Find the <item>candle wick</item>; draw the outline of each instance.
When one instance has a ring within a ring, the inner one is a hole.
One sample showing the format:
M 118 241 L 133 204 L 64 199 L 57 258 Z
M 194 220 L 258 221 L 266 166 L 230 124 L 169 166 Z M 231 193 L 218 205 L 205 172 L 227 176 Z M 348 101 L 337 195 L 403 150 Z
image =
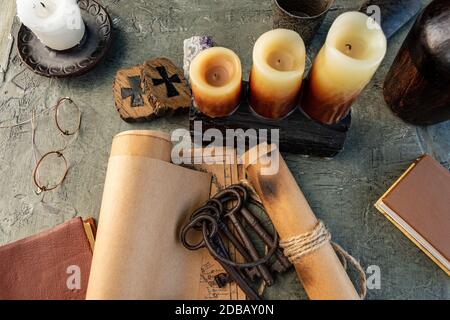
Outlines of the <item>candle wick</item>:
M 347 46 L 350 51 L 352 50 L 352 45 L 350 44 L 346 44 L 346 48 Z
M 45 4 L 42 2 L 39 3 L 41 4 L 43 8 L 46 8 Z

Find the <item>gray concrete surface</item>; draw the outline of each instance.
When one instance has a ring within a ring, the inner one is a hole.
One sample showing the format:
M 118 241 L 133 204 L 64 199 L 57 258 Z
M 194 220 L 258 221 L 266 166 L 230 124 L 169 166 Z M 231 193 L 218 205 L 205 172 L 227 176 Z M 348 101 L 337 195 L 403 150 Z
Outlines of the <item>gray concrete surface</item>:
M 79 78 L 62 80 L 42 78 L 29 71 L 21 62 L 15 49 L 11 52 L 9 65 L 4 81 L 0 82 L 0 122 L 4 125 L 29 120 L 33 107 L 39 111 L 53 104 L 60 96 L 71 96 L 84 111 L 80 137 L 68 147 L 65 154 L 70 163 L 70 171 L 63 187 L 42 197 L 35 194 L 32 182 L 33 159 L 31 145 L 31 127 L 27 125 L 10 129 L 0 129 L 0 244 L 6 243 L 27 236 L 76 216 L 98 216 L 109 151 L 112 137 L 121 130 L 142 128 L 168 131 L 188 125 L 187 115 L 163 119 L 144 124 L 128 125 L 120 119 L 114 108 L 111 86 L 114 75 L 119 68 L 141 63 L 148 58 L 166 56 L 182 66 L 182 40 L 195 34 L 208 34 L 213 36 L 217 43 L 235 50 L 241 58 L 246 77 L 250 68 L 253 43 L 261 33 L 271 28 L 272 20 L 270 0 L 158 0 L 148 1 L 102 0 L 114 20 L 114 45 L 103 63 L 90 73 Z M 381 289 L 368 291 L 368 299 L 450 299 L 450 278 L 374 209 L 374 203 L 419 154 L 427 152 L 449 167 L 450 159 L 450 122 L 424 128 L 411 126 L 396 118 L 387 107 L 382 96 L 383 79 L 410 26 L 407 26 L 390 41 L 387 57 L 374 78 L 353 108 L 354 121 L 344 152 L 332 160 L 286 155 L 287 162 L 318 216 L 326 222 L 333 234 L 334 239 L 361 261 L 364 266 L 377 265 L 381 270 Z M 37 144 L 41 153 L 56 149 L 64 143 L 54 128 L 53 113 L 38 117 Z M 265 293 L 268 298 L 293 299 L 306 297 L 293 272 L 281 279 Z M 347 8 L 356 8 L 361 1 L 337 0 L 335 4 L 312 47 L 312 53 L 319 48 L 334 17 Z M 58 171 L 55 163 L 53 173 Z M 66 115 L 68 123 L 72 120 Z

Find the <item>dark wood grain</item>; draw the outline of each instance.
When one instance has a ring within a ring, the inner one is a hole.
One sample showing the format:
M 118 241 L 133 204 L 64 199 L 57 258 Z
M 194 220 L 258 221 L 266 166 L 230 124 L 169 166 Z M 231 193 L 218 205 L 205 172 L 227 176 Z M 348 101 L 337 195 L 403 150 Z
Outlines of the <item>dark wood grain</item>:
M 141 79 L 142 65 L 139 65 L 128 68 L 119 70 L 115 77 L 113 85 L 113 93 L 116 109 L 123 120 L 127 122 L 134 122 L 147 121 L 152 119 L 155 117 L 153 107 L 149 102 L 147 95 L 144 92 Z M 138 88 L 134 89 L 130 79 L 139 79 L 139 84 Z M 131 95 L 126 94 L 127 89 L 131 91 Z
M 240 106 L 234 114 L 226 118 L 212 119 L 202 114 L 193 107 L 191 107 L 190 116 L 190 127 L 192 137 L 199 132 L 194 132 L 194 121 L 202 121 L 202 132 L 208 129 L 215 128 L 225 134 L 226 129 L 241 129 L 245 130 L 250 129 L 280 129 L 280 151 L 285 152 L 323 157 L 333 157 L 343 150 L 348 131 L 351 124 L 351 114 L 337 124 L 333 125 L 323 125 L 308 118 L 298 109 L 286 118 L 278 121 L 268 121 L 255 116 L 249 108 L 246 94 L 248 86 L 245 81 L 244 86 L 243 95 Z M 267 138 L 270 142 L 270 131 Z
M 421 125 L 427 125 L 450 120 L 450 44 L 448 35 L 450 23 L 450 0 L 436 0 L 430 4 L 418 18 L 401 48 L 386 78 L 384 86 L 384 98 L 393 111 L 404 120 L 411 123 Z
M 163 58 L 157 58 L 157 59 L 145 61 L 143 65 L 139 65 L 124 69 L 120 69 L 117 73 L 113 85 L 113 92 L 116 109 L 123 120 L 127 122 L 141 122 L 150 121 L 157 118 L 175 113 L 179 111 L 188 111 L 191 105 L 191 94 L 190 89 L 183 75 L 182 70 L 174 65 L 169 59 Z
M 177 67 L 168 58 L 157 58 L 157 59 L 145 61 L 142 70 L 142 78 L 144 90 L 148 97 L 150 103 L 153 107 L 156 115 L 159 116 L 170 114 L 176 111 L 184 110 L 188 111 L 191 105 L 191 91 L 187 82 L 184 77 L 183 70 Z

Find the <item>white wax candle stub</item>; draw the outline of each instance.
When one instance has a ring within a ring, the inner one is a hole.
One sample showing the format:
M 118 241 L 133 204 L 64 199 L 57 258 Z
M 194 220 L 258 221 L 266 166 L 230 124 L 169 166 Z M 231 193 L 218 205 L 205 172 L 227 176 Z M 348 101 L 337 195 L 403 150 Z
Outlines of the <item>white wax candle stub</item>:
M 37 16 L 42 19 L 44 18 L 48 18 L 56 10 L 56 6 L 54 2 L 50 1 L 44 2 L 46 1 L 39 1 L 33 3 L 33 8 L 35 11 Z
M 39 39 L 43 44 L 50 48 L 57 50 L 66 50 L 79 44 L 84 36 L 85 30 L 85 25 L 82 19 L 81 12 L 76 0 L 17 0 L 17 14 L 22 23 L 30 29 Z

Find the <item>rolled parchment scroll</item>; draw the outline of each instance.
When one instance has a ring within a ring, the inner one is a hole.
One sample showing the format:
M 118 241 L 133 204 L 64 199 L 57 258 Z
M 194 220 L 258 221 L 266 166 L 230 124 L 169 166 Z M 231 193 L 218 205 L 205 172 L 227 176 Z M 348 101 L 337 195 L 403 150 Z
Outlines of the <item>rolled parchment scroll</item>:
M 262 144 L 250 150 L 244 155 L 247 178 L 252 184 L 263 203 L 267 212 L 280 236 L 281 241 L 312 231 L 318 222 L 306 199 L 283 159 L 274 145 Z M 303 257 L 295 266 L 296 271 L 310 299 L 327 300 L 358 300 L 359 296 L 330 243 L 328 242 L 315 251 Z M 278 160 L 279 166 L 278 170 L 265 170 L 270 159 Z M 255 156 L 253 159 L 249 156 L 252 151 Z
M 170 163 L 172 145 L 169 136 L 159 132 L 149 131 L 129 131 L 117 135 L 113 140 L 106 178 L 97 234 L 87 294 L 87 299 L 196 299 L 199 285 L 202 256 L 200 252 L 192 252 L 185 249 L 179 241 L 179 229 L 192 211 L 209 198 L 211 175 L 177 166 Z

